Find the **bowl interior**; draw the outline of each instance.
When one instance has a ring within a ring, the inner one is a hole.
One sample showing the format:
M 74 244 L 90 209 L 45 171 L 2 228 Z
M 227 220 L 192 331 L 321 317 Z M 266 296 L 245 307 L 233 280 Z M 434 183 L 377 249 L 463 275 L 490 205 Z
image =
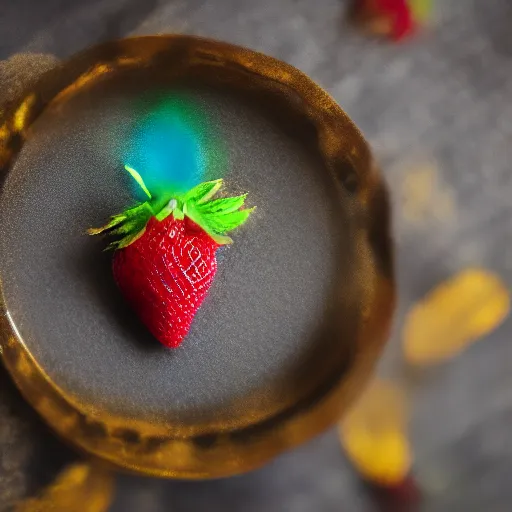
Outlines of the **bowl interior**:
M 340 379 L 352 355 L 358 300 L 346 300 L 354 293 L 354 248 L 347 220 L 353 203 L 342 193 L 326 169 L 309 126 L 294 117 L 287 106 L 255 89 L 238 91 L 196 77 L 166 77 L 157 72 L 143 68 L 109 74 L 45 109 L 30 129 L 29 136 L 6 179 L 0 199 L 0 270 L 6 307 L 25 344 L 51 380 L 76 401 L 120 418 L 146 420 L 181 432 L 196 429 L 241 428 L 278 415 L 317 395 Z M 218 250 L 218 274 L 187 338 L 177 350 L 164 349 L 148 332 L 124 302 L 111 277 L 111 254 L 103 252 L 105 240 L 87 237 L 84 230 L 97 225 L 134 202 L 134 193 L 123 167 L 128 155 L 144 155 L 144 144 L 134 145 L 134 134 L 160 105 L 188 101 L 211 128 L 211 156 L 230 193 L 249 192 L 248 205 L 258 207 L 246 225 L 233 234 L 234 245 Z M 344 290 L 345 300 L 340 299 L 338 289 Z

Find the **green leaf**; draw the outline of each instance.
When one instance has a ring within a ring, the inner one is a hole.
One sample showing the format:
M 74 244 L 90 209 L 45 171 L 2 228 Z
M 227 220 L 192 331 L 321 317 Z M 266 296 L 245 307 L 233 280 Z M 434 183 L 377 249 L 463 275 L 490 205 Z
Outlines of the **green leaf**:
M 174 218 L 177 220 L 183 220 L 185 215 L 184 214 L 183 210 L 179 208 L 176 208 L 173 212 Z
M 111 218 L 107 224 L 101 227 L 97 228 L 90 228 L 86 231 L 90 235 L 95 235 L 100 234 L 111 229 L 116 226 L 122 223 L 126 219 L 126 215 L 122 214 L 118 214 L 120 215 L 115 215 L 111 217 Z
M 131 230 L 136 229 L 140 229 L 139 225 L 144 227 L 153 214 L 153 210 L 148 202 L 146 202 L 124 212 L 125 219 L 122 224 L 116 229 L 111 232 L 115 234 L 118 233 L 127 233 Z
M 195 204 L 203 203 L 207 201 L 216 194 L 223 184 L 223 179 L 218 179 L 220 180 L 216 180 L 202 183 L 193 188 L 189 191 L 183 196 L 183 201 L 188 202 L 197 203 Z
M 125 237 L 118 242 L 116 248 L 119 249 L 126 247 L 140 238 L 145 232 L 146 231 L 146 227 L 144 226 L 141 230 L 126 237 Z
M 152 196 L 150 192 L 144 182 L 141 175 L 134 169 L 127 165 L 124 166 L 124 167 L 126 171 L 130 174 L 141 188 L 148 197 L 150 199 L 152 199 Z
M 144 218 L 134 218 L 122 224 L 118 227 L 112 230 L 110 234 L 113 235 L 124 235 L 134 233 L 139 231 L 144 228 L 147 222 Z
M 176 208 L 177 202 L 176 200 L 172 201 L 172 200 L 156 214 L 156 218 L 159 222 L 163 220 L 172 213 L 175 208 Z M 174 205 L 172 205 L 172 202 L 174 202 Z
M 205 217 L 200 214 L 194 206 L 189 204 L 185 203 L 183 213 L 188 217 L 194 222 L 198 225 L 215 241 L 220 245 L 232 244 L 232 239 L 216 231 L 209 225 Z
M 139 218 L 143 217 L 149 220 L 149 219 L 154 213 L 152 208 L 149 202 L 145 202 L 125 211 L 124 215 L 128 218 L 140 217 Z
M 225 214 L 233 212 L 241 208 L 244 204 L 247 194 L 239 196 L 226 198 L 222 198 L 198 205 L 198 210 L 203 214 Z
M 144 226 L 142 229 L 134 233 L 129 234 L 119 240 L 114 241 L 109 244 L 105 249 L 105 251 L 120 249 L 126 247 L 141 237 L 145 233 L 146 229 Z
M 211 238 L 219 245 L 228 245 L 233 243 L 233 241 L 229 236 L 216 234 L 214 233 L 208 233 Z
M 95 235 L 108 231 L 112 235 L 126 235 L 121 240 L 112 242 L 106 249 L 112 249 L 124 247 L 138 238 L 144 232 L 146 224 L 153 215 L 153 210 L 149 202 L 145 202 L 125 211 L 123 214 L 116 215 L 112 217 L 108 224 L 100 228 L 92 228 L 88 230 L 88 234 Z
M 246 209 L 223 214 L 206 214 L 202 215 L 205 222 L 212 231 L 222 234 L 226 233 L 236 228 L 245 223 L 247 219 L 254 209 L 254 208 L 250 209 Z

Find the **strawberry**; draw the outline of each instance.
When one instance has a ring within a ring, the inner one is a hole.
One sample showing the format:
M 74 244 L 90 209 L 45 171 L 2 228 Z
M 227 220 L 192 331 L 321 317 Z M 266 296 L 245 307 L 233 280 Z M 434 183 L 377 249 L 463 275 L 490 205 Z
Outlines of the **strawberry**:
M 358 13 L 371 31 L 388 36 L 398 41 L 409 35 L 414 31 L 416 24 L 414 17 L 418 0 L 410 1 L 412 0 L 357 0 L 356 4 Z
M 216 274 L 217 267 L 216 252 L 219 247 L 233 241 L 225 234 L 245 222 L 253 209 L 241 209 L 247 196 L 212 199 L 222 186 L 222 180 L 205 182 L 180 195 L 165 193 L 154 199 L 138 172 L 125 165 L 127 170 L 142 188 L 148 197 L 147 201 L 112 217 L 105 226 L 87 230 L 92 235 L 106 232 L 120 237 L 108 246 L 114 251 L 112 267 L 115 281 L 126 299 L 153 335 L 165 346 L 175 348 L 179 346 L 187 334 L 197 311 L 205 298 Z

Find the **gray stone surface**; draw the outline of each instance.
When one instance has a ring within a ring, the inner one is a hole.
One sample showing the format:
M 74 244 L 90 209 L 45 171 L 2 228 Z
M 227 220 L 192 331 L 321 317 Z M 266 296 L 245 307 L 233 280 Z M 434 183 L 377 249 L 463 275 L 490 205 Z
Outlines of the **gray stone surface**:
M 440 4 L 433 30 L 404 46 L 382 45 L 365 38 L 343 23 L 343 3 L 337 0 L 179 1 L 94 0 L 86 3 L 39 2 L 27 0 L 11 3 L 0 11 L 0 59 L 17 52 L 44 52 L 63 57 L 97 41 L 126 35 L 162 32 L 183 32 L 209 36 L 252 47 L 295 64 L 330 91 L 367 136 L 381 160 L 391 188 L 395 211 L 400 303 L 397 318 L 397 332 L 382 362 L 382 372 L 394 372 L 400 323 L 408 306 L 446 276 L 468 265 L 483 265 L 499 273 L 512 286 L 512 144 L 512 69 L 511 3 L 507 0 L 444 0 Z M 504 512 L 510 510 L 512 488 L 508 482 L 512 464 L 512 435 L 509 430 L 512 412 L 512 324 L 509 319 L 499 330 L 459 358 L 443 366 L 414 389 L 412 437 L 417 454 L 415 468 L 426 493 L 423 511 Z M 337 511 L 364 512 L 378 510 L 363 491 L 339 451 L 335 434 L 329 434 L 277 460 L 262 470 L 230 480 L 201 483 L 164 482 L 122 476 L 114 512 L 193 511 Z M 428 198 L 411 202 L 411 175 L 418 183 L 419 162 L 429 162 L 430 170 L 425 179 L 430 191 Z

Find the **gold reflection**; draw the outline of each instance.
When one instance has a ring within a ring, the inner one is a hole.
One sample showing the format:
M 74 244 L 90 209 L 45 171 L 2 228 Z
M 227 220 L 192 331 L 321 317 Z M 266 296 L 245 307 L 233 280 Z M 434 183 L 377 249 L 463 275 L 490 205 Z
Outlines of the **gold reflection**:
M 71 465 L 59 474 L 55 482 L 50 485 L 37 497 L 26 500 L 18 504 L 15 508 L 15 512 L 106 512 L 112 501 L 114 490 L 114 479 L 113 474 L 102 468 L 91 464 L 82 463 Z
M 5 140 L 7 139 L 9 135 L 9 131 L 8 127 L 6 123 L 4 123 L 0 128 L 0 140 Z
M 93 68 L 82 74 L 77 78 L 75 82 L 71 84 L 60 92 L 55 98 L 54 101 L 58 102 L 63 100 L 67 97 L 75 93 L 94 81 L 98 78 L 110 72 L 115 68 L 106 64 L 96 64 Z
M 13 127 L 15 131 L 20 132 L 24 130 L 28 120 L 30 111 L 35 101 L 35 95 L 33 94 L 28 95 L 14 113 L 13 120 Z

